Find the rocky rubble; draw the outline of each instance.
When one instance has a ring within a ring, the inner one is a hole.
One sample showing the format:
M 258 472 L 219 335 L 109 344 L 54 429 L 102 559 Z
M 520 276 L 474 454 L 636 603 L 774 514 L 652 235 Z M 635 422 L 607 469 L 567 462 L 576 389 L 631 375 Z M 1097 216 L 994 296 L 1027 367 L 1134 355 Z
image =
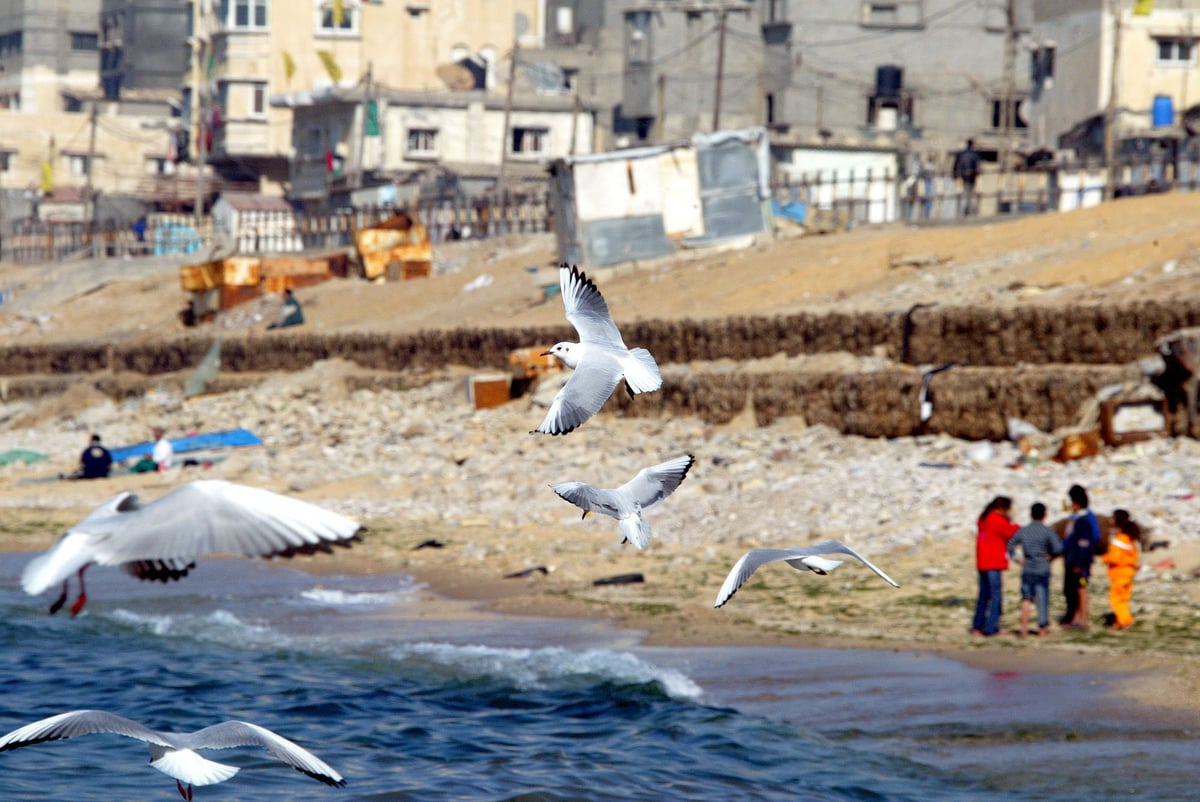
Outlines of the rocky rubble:
M 1099 513 L 1125 506 L 1160 539 L 1195 540 L 1193 488 L 1200 482 L 1200 444 L 1187 438 L 1152 440 L 1064 464 L 1021 452 L 1013 443 L 974 443 L 937 435 L 889 440 L 846 436 L 792 417 L 758 428 L 750 411 L 719 427 L 691 418 L 625 418 L 606 413 L 564 438 L 529 434 L 542 418 L 546 391 L 487 411 L 469 407 L 464 376 L 452 375 L 410 391 L 347 389 L 346 378 L 356 370 L 345 362 L 323 362 L 299 373 L 278 375 L 248 389 L 185 400 L 175 392 L 160 391 L 117 404 L 102 396 L 0 405 L 0 450 L 29 449 L 50 455 L 50 462 L 0 467 L 0 488 L 33 487 L 32 479 L 71 470 L 90 432 L 99 432 L 111 446 L 148 440 L 153 425 L 163 425 L 171 436 L 244 427 L 262 437 L 264 446 L 229 450 L 210 468 L 175 468 L 168 483 L 215 476 L 298 494 L 365 521 L 471 527 L 486 553 L 488 532 L 574 525 L 579 513 L 547 487 L 552 481 L 579 480 L 606 487 L 621 485 L 642 467 L 686 452 L 697 456 L 697 465 L 671 501 L 647 514 L 655 532 L 650 548 L 678 551 L 681 559 L 702 559 L 715 546 L 794 545 L 826 537 L 842 538 L 871 555 L 971 541 L 977 514 L 996 493 L 1013 496 L 1020 521 L 1034 500 L 1057 511 L 1071 483 L 1085 484 Z M 62 483 L 36 484 L 36 493 L 0 493 L 0 506 L 75 506 L 78 493 L 64 494 Z M 588 520 L 601 548 L 617 548 L 618 534 Z

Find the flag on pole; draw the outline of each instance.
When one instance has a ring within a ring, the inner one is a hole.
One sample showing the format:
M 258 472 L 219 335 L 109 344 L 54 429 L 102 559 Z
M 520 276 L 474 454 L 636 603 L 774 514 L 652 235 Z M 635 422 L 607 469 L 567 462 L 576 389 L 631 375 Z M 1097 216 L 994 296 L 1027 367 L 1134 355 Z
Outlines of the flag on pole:
M 49 194 L 53 191 L 54 185 L 54 173 L 53 166 L 50 161 L 44 160 L 41 165 L 40 189 L 45 194 Z
M 1132 12 L 1134 16 L 1150 16 L 1152 9 L 1154 0 L 1136 0 L 1136 2 Z
M 343 27 L 345 17 L 343 0 L 333 0 L 332 9 L 332 22 L 335 29 Z

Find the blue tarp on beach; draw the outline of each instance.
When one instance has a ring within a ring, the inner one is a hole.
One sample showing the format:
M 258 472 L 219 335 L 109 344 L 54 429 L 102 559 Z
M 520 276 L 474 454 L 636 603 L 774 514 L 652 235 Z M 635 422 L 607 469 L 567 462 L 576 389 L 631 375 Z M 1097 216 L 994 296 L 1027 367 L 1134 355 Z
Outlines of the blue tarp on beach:
M 805 203 L 794 201 L 781 202 L 773 199 L 771 202 L 771 207 L 773 215 L 784 217 L 799 223 L 805 223 L 807 207 Z
M 170 439 L 174 452 L 178 454 L 208 449 L 259 445 L 263 442 L 258 436 L 243 428 L 225 431 L 201 434 L 179 438 Z M 141 443 L 110 449 L 114 462 L 121 462 L 129 458 L 151 453 L 154 445 L 153 440 Z

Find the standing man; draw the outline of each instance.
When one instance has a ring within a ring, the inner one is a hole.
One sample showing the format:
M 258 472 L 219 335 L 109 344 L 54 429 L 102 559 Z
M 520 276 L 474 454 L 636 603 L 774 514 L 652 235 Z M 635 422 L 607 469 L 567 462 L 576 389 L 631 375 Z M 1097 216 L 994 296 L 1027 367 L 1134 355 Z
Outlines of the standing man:
M 172 444 L 165 436 L 164 428 L 159 427 L 155 427 L 153 431 L 155 442 L 151 456 L 159 472 L 165 471 L 171 467 L 174 453 Z
M 962 216 L 969 216 L 978 212 L 975 191 L 975 185 L 981 166 L 981 157 L 975 149 L 974 139 L 967 139 L 965 148 L 957 153 L 954 160 L 952 169 L 953 177 L 961 181 L 963 194 Z
M 1064 627 L 1086 629 L 1088 625 L 1088 585 L 1091 567 L 1100 537 L 1099 525 L 1094 513 L 1090 510 L 1087 492 L 1081 485 L 1072 485 L 1068 493 L 1071 509 L 1071 515 L 1063 541 L 1064 575 L 1063 591 L 1066 603 L 1066 611 L 1060 622 Z
M 1062 553 L 1062 544 L 1057 534 L 1044 524 L 1046 509 L 1044 504 L 1037 502 L 1030 507 L 1031 522 L 1018 530 L 1009 542 L 1007 555 L 1022 565 L 1020 627 L 1017 637 L 1026 637 L 1031 605 L 1036 603 L 1038 619 L 1038 633 L 1040 638 L 1049 635 L 1048 601 L 1051 560 Z M 1022 557 L 1017 557 L 1018 546 Z

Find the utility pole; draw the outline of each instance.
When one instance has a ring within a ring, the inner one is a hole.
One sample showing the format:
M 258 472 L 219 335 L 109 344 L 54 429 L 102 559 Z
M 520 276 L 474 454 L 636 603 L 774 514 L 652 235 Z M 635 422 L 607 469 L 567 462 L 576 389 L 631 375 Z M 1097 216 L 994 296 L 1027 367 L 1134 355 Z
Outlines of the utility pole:
M 1012 136 L 1015 126 L 1016 96 L 1015 83 L 1015 64 L 1017 55 L 1018 35 L 1016 24 L 1016 0 L 1006 0 L 1005 16 L 1005 45 L 1003 69 L 1003 96 L 1001 102 L 1001 121 L 1002 139 L 999 156 L 999 164 L 1002 175 L 1008 172 Z
M 509 82 L 507 88 L 501 145 L 501 156 L 496 187 L 497 196 L 502 198 L 505 191 L 506 172 L 510 145 L 510 124 L 513 101 L 514 89 L 517 78 L 517 66 L 519 62 L 519 40 L 514 40 L 510 61 L 510 69 Z
M 361 116 L 358 149 L 358 161 L 355 179 L 355 188 L 361 188 L 364 182 L 365 168 L 365 152 L 366 132 L 371 104 L 372 82 L 372 63 L 368 62 L 365 78 L 365 85 Z
M 716 132 L 719 128 L 721 107 L 721 100 L 725 55 L 728 10 L 722 7 L 718 13 L 719 17 L 718 22 L 719 31 L 717 65 L 715 84 L 715 92 L 712 125 L 712 131 Z
M 1104 114 L 1104 160 L 1107 179 L 1104 192 L 1105 199 L 1110 199 L 1114 196 L 1118 172 L 1115 157 L 1119 94 L 1118 88 L 1120 52 L 1122 33 L 1121 8 L 1115 0 L 1109 0 L 1108 7 L 1113 19 L 1113 27 L 1112 58 L 1110 68 L 1110 91 Z
M 192 0 L 192 25 L 191 112 L 191 127 L 193 134 L 193 150 L 196 160 L 196 168 L 194 196 L 194 224 L 196 231 L 200 231 L 203 216 L 204 196 L 204 172 L 207 155 L 207 145 L 204 122 L 204 100 L 205 90 L 202 86 L 205 82 L 203 64 L 208 42 L 207 20 L 204 15 L 205 3 L 201 0 Z
M 660 143 L 665 140 L 664 131 L 666 115 L 666 74 L 660 71 L 657 76 L 655 135 L 656 141 Z
M 88 152 L 86 170 L 85 204 L 89 215 L 89 228 L 94 230 L 96 214 L 93 174 L 96 155 L 97 118 L 98 100 L 93 98 L 89 116 L 90 128 Z

